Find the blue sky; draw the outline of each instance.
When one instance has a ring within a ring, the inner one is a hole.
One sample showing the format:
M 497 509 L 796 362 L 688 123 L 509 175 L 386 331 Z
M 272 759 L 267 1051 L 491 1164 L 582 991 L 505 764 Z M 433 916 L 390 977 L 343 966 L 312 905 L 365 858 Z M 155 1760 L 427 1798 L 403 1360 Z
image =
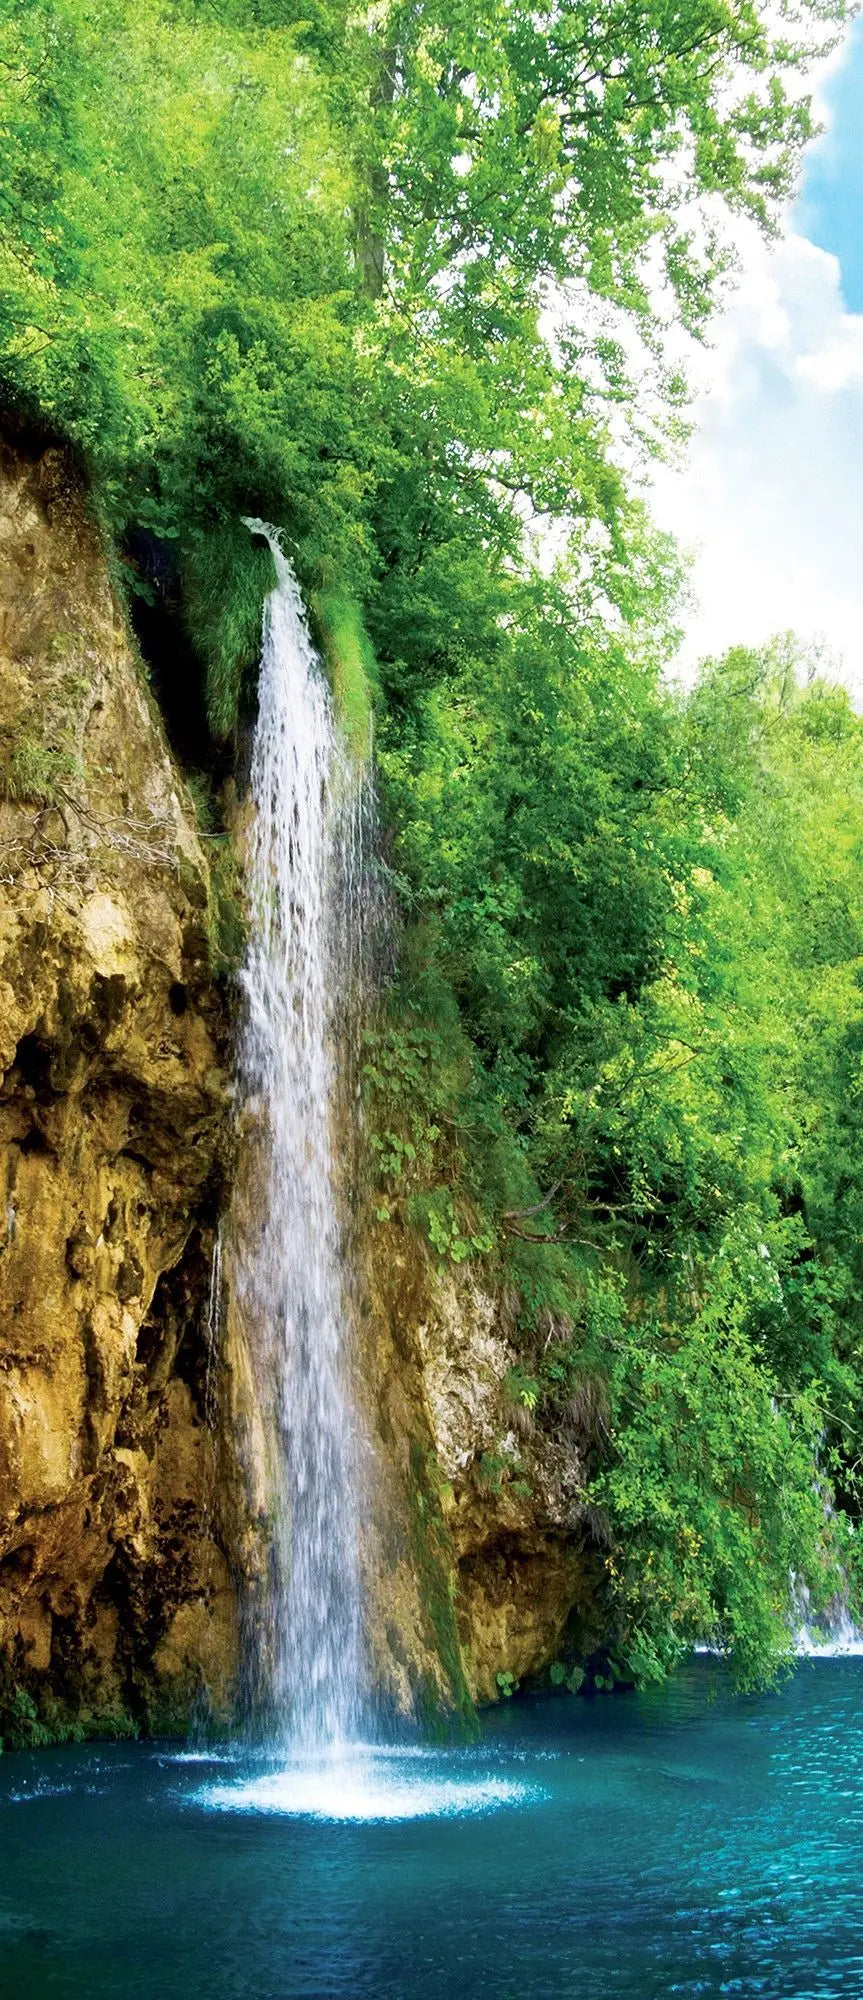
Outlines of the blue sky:
M 849 311 L 863 313 L 863 114 L 863 21 L 857 21 L 849 34 L 846 56 L 839 71 L 830 76 L 822 92 L 830 119 L 830 129 L 809 152 L 800 197 L 792 217 L 793 226 L 802 234 L 838 258 L 842 272 L 842 289 Z
M 680 665 L 688 673 L 698 657 L 737 642 L 761 644 L 775 632 L 791 629 L 823 654 L 827 669 L 845 678 L 863 707 L 863 25 L 860 21 L 817 81 L 817 107 L 828 128 L 809 150 L 799 194 L 781 242 L 769 247 L 748 223 L 738 226 L 739 277 L 733 296 L 714 329 L 710 350 L 692 355 L 697 430 L 683 469 L 662 471 L 655 482 L 654 511 L 693 553 L 693 598 Z

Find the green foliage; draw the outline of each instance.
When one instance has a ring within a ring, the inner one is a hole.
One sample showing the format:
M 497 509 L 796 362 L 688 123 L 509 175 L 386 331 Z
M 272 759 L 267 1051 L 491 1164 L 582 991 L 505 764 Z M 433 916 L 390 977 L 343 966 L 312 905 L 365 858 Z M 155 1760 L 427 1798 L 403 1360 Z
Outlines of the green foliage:
M 233 728 L 239 716 L 249 711 L 261 646 L 262 618 L 265 600 L 277 581 L 270 548 L 259 538 L 253 539 L 246 527 L 238 520 L 224 522 L 208 533 L 200 533 L 189 539 L 183 559 L 184 607 L 188 631 L 204 664 L 208 720 L 215 738 L 225 738 Z
M 532 1413 L 536 1410 L 542 1393 L 542 1386 L 540 1381 L 526 1374 L 520 1366 L 509 1370 L 506 1381 L 507 1393 L 525 1409 Z
M 134 1739 L 138 1733 L 137 1727 L 125 1710 L 119 1709 L 109 1714 L 101 1714 L 97 1720 L 85 1712 L 79 1714 L 64 1707 L 49 1693 L 42 1691 L 37 1701 L 26 1686 L 15 1681 L 8 1667 L 4 1667 L 0 1680 L 0 1750 L 33 1750 L 66 1743 L 78 1743 L 94 1738 Z
M 471 1052 L 457 1024 L 451 995 L 443 993 L 434 1029 L 399 1013 L 394 995 L 390 1020 L 365 1031 L 362 1088 L 370 1119 L 369 1143 L 378 1176 L 377 1219 L 389 1221 L 398 1210 L 421 1233 L 434 1255 L 442 1261 L 457 1264 L 492 1251 L 495 1239 L 484 1213 L 480 1177 L 470 1170 L 478 1163 L 468 1143 L 477 1137 L 470 1106 Z
M 681 318 L 702 323 L 727 261 L 717 224 L 723 206 L 771 226 L 812 123 L 806 98 L 788 83 L 843 19 L 842 0 L 802 0 L 791 24 L 753 0 L 703 0 L 693 19 L 658 0 L 593 7 L 569 0 L 559 17 L 442 0 L 357 14 L 330 0 L 305 19 L 283 4 L 138 0 L 11 0 L 0 21 L 0 376 L 8 403 L 70 439 L 90 466 L 103 519 L 119 538 L 131 525 L 178 544 L 196 644 L 199 612 L 214 729 L 226 732 L 236 712 L 263 577 L 219 578 L 219 548 L 245 572 L 236 521 L 249 512 L 277 522 L 308 590 L 334 596 L 350 732 L 361 733 L 357 636 L 363 619 L 394 703 L 495 652 L 513 573 L 524 566 L 524 514 L 574 522 L 580 591 L 617 606 L 645 588 L 627 553 L 633 509 L 610 442 L 609 412 L 639 450 L 679 429 L 680 380 L 663 362 L 657 264 Z M 563 283 L 554 349 L 541 320 L 550 279 Z M 623 322 L 638 326 L 643 366 L 627 365 Z M 652 390 L 637 386 L 650 362 Z
M 560 280 L 578 275 L 598 294 L 649 315 L 642 259 L 647 248 L 658 249 L 679 310 L 696 321 L 704 309 L 722 248 L 693 228 L 692 207 L 707 193 L 766 223 L 790 188 L 797 150 L 811 127 L 808 104 L 787 90 L 788 70 L 803 66 L 845 12 L 840 5 L 814 5 L 777 13 L 744 0 L 705 0 L 695 9 L 670 9 L 660 0 L 607 0 L 601 8 L 571 0 L 554 15 L 508 9 L 488 0 L 467 10 L 431 1 L 388 9 L 385 33 L 397 57 L 400 89 L 382 98 L 378 119 L 387 136 L 392 173 L 388 189 L 401 253 L 395 268 L 405 290 L 455 270 L 442 313 L 468 310 L 481 290 L 489 315 L 517 311 L 525 281 L 537 266 Z
M 372 750 L 373 716 L 377 678 L 377 667 L 357 602 L 333 591 L 322 591 L 313 598 L 312 607 L 333 692 L 336 712 L 353 761 L 360 769 L 369 762 Z
M 244 877 L 237 845 L 223 826 L 217 798 L 210 780 L 201 773 L 185 773 L 185 785 L 193 806 L 199 835 L 204 847 L 207 864 L 207 895 L 206 926 L 209 966 L 213 978 L 223 980 L 239 972 L 247 944 L 247 916 Z
M 244 673 L 259 652 L 261 602 L 271 574 L 265 554 L 250 551 L 238 517 L 257 512 L 282 524 L 302 573 L 317 585 L 367 568 L 361 506 L 371 446 L 354 334 L 360 303 L 344 226 L 351 188 L 350 164 L 332 129 L 330 93 L 300 30 L 216 6 L 201 10 L 144 0 L 132 12 L 118 0 L 39 0 L 5 9 L 0 28 L 0 123 L 4 160 L 0 225 L 0 375 L 6 401 L 69 438 L 89 464 L 102 518 L 118 538 L 135 526 L 177 545 L 192 630 L 206 662 L 210 714 L 217 735 L 232 727 Z
M 586 1512 L 603 1524 L 609 1619 L 621 1678 L 655 1679 L 698 1637 L 730 1653 L 740 1685 L 752 1686 L 780 1671 L 792 1641 L 791 1572 L 805 1580 L 817 1611 L 859 1570 L 853 1533 L 861 1399 L 861 1140 L 857 1116 L 863 977 L 863 726 L 842 694 L 812 677 L 789 643 L 708 666 L 690 698 L 663 694 L 636 628 L 627 646 L 570 626 L 531 649 L 524 616 L 492 666 L 466 671 L 455 699 L 425 698 L 423 731 L 382 759 L 401 839 L 397 857 L 459 1016 L 446 1044 L 462 1053 L 427 1166 L 440 1174 L 442 1233 L 480 1183 L 491 1241 L 485 1254 L 517 1291 L 523 1356 L 507 1387 L 546 1423 L 574 1423 L 587 1451 Z M 422 1069 L 427 1103 L 445 1070 L 441 1048 L 430 1043 Z M 506 1467 L 488 1453 L 476 1469 L 479 1488 L 498 1493 Z M 480 1114 L 436 1164 L 440 1130 L 467 1127 L 466 1104 Z M 509 1153 L 489 1140 L 497 1117 L 516 1143 Z M 828 1511 L 831 1482 L 853 1517 Z M 489 1158 L 507 1168 L 495 1186 Z
M 2 1718 L 2 1745 L 10 1750 L 42 1748 L 57 1740 L 51 1730 L 41 1719 L 35 1701 L 25 1688 L 18 1686 L 10 1689 L 4 1700 Z
M 841 1579 L 825 1525 L 824 1492 L 812 1478 L 821 1422 L 814 1397 L 801 1389 L 777 1402 L 775 1380 L 761 1362 L 745 1325 L 760 1290 L 770 1285 L 772 1273 L 759 1277 L 756 1251 L 745 1272 L 727 1245 L 710 1266 L 710 1296 L 693 1319 L 673 1329 L 647 1317 L 620 1345 L 611 1370 L 615 1428 L 608 1462 L 594 1483 L 593 1495 L 607 1505 L 618 1547 L 608 1566 L 622 1619 L 621 1640 L 634 1673 L 659 1656 L 666 1667 L 697 1639 L 709 1640 L 730 1654 L 739 1686 L 757 1686 L 790 1656 L 789 1577 L 793 1571 L 816 1580 L 821 1603 L 837 1592 Z
M 416 1194 L 408 1205 L 408 1219 L 421 1229 L 438 1258 L 459 1265 L 473 1255 L 480 1255 L 493 1249 L 494 1239 L 492 1232 L 479 1226 L 471 1227 L 471 1217 L 465 1213 L 465 1204 L 457 1202 L 455 1196 L 442 1187 L 425 1194 Z
M 501 1492 L 504 1478 L 509 1468 L 508 1460 L 499 1454 L 486 1451 L 481 1454 L 476 1467 L 476 1482 L 481 1492 L 497 1495 Z
M 572 1694 L 579 1693 L 585 1682 L 586 1677 L 583 1669 L 578 1666 L 571 1666 L 562 1660 L 556 1660 L 551 1665 L 549 1671 L 549 1679 L 553 1687 L 564 1687 Z

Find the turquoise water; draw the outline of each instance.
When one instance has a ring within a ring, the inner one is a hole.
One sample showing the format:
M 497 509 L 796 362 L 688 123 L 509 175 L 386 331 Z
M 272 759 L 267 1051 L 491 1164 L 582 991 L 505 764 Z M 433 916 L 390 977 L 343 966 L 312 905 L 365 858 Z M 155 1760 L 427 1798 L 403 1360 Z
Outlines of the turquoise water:
M 9 2000 L 362 2000 L 658 2000 L 658 1996 L 762 1995 L 769 2000 L 861 2000 L 863 1985 L 863 1659 L 806 1662 L 780 1695 L 734 1701 L 706 1660 L 661 1693 L 588 1702 L 557 1698 L 513 1703 L 489 1719 L 477 1750 L 377 1756 L 336 1777 L 296 1771 L 281 1776 L 179 1757 L 169 1745 L 69 1748 L 0 1760 L 0 1996 Z

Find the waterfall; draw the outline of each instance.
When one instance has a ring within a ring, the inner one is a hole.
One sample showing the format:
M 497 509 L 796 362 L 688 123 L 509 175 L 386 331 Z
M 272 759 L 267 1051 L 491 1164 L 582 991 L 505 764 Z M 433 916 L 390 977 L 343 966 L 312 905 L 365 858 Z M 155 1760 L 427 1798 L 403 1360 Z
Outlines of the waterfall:
M 792 1600 L 794 1627 L 794 1650 L 799 1658 L 858 1656 L 863 1652 L 863 1634 L 853 1620 L 844 1587 L 827 1608 L 819 1613 L 813 1613 L 810 1591 L 803 1580 L 792 1576 Z
M 232 1261 L 237 1292 L 250 1333 L 256 1386 L 270 1433 L 272 1534 L 268 1609 L 255 1634 L 258 1672 L 278 1741 L 306 1755 L 348 1743 L 358 1727 L 363 1682 L 357 1439 L 349 1376 L 350 1286 L 346 1272 L 336 1182 L 334 1120 L 337 1080 L 333 1033 L 350 1005 L 362 889 L 362 788 L 341 745 L 328 687 L 310 636 L 297 581 L 274 530 L 255 520 L 248 528 L 267 537 L 278 579 L 267 602 L 250 782 L 253 811 L 249 859 L 250 936 L 241 978 L 244 1007 L 238 1057 L 239 1086 L 251 1162 L 243 1211 L 233 1233 Z

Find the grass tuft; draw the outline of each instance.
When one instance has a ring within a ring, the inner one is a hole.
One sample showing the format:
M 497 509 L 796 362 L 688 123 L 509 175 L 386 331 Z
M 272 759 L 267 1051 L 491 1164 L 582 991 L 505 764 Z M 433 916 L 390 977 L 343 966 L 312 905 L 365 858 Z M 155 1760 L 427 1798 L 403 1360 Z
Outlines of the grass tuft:
M 313 620 L 330 681 L 336 713 L 353 761 L 361 768 L 369 761 L 372 748 L 374 711 L 378 694 L 376 661 L 356 601 L 334 589 L 317 593 L 311 604 Z
M 183 552 L 182 565 L 184 616 L 191 638 L 204 663 L 207 715 L 212 734 L 219 740 L 227 738 L 252 705 L 253 674 L 260 660 L 263 611 L 266 598 L 275 585 L 276 576 L 272 553 L 260 539 L 254 540 L 239 518 L 191 537 Z

